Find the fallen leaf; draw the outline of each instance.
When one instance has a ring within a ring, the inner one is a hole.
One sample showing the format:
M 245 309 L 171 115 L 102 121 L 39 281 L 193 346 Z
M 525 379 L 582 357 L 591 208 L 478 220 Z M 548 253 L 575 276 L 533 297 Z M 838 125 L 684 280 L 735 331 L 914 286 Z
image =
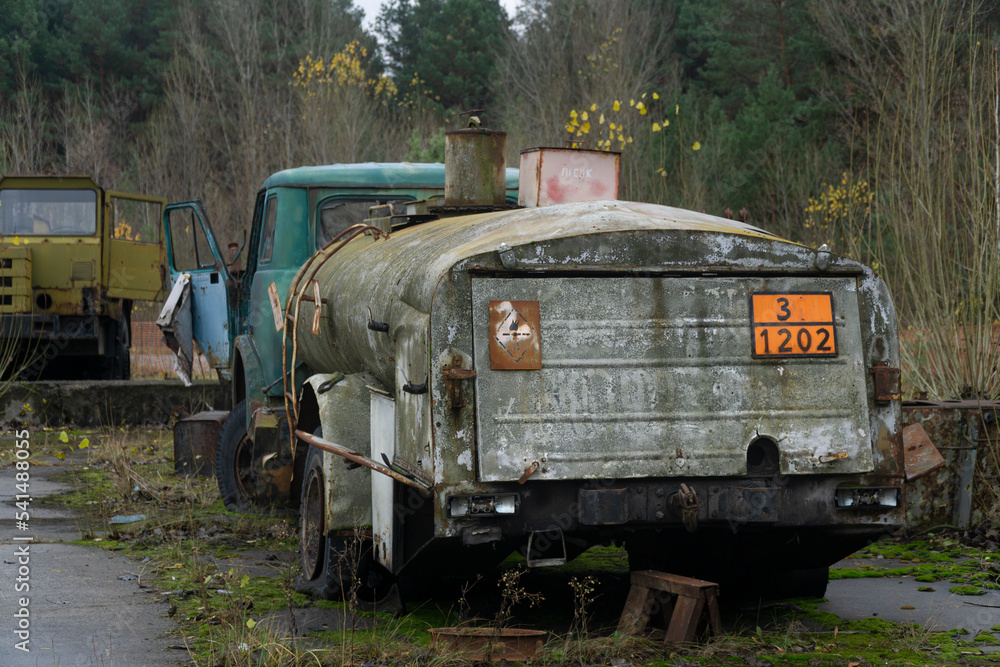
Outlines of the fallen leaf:
M 904 610 L 914 610 L 915 608 L 914 606 L 910 605 L 904 605 L 900 607 L 899 608 L 899 609 Z

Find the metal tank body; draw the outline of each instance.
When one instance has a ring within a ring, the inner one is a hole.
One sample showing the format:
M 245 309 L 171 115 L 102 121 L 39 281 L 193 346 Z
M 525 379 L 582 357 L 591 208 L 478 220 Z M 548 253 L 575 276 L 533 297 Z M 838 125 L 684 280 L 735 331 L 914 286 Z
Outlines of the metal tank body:
M 529 534 L 584 545 L 607 539 L 677 540 L 695 560 L 712 551 L 753 546 L 778 567 L 817 567 L 830 563 L 903 519 L 900 497 L 862 509 L 845 509 L 844 488 L 902 486 L 899 396 L 879 395 L 877 366 L 899 368 L 895 313 L 885 285 L 868 267 L 849 259 L 788 242 L 746 224 L 664 206 L 616 201 L 600 201 L 447 218 L 395 230 L 387 239 L 357 238 L 335 255 L 315 274 L 322 300 L 319 334 L 312 334 L 313 302 L 302 302 L 296 333 L 298 357 L 315 373 L 371 374 L 394 403 L 394 433 L 384 454 L 399 468 L 434 488 L 430 506 L 412 510 L 433 515 L 432 527 L 395 552 L 394 570 L 431 542 L 522 546 Z M 763 304 L 780 299 L 810 299 L 829 305 L 819 322 L 801 320 L 785 341 L 782 322 L 760 320 Z M 516 494 L 516 515 L 478 518 L 454 509 L 468 498 L 506 499 Z M 675 502 L 683 482 L 699 499 L 692 509 Z M 776 349 L 786 344 L 802 346 L 797 354 L 782 357 Z

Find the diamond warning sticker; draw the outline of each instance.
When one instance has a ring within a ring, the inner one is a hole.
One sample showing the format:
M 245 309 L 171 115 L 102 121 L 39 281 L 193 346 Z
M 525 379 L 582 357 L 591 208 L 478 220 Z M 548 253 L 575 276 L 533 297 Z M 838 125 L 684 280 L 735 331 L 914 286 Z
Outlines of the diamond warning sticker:
M 535 370 L 541 368 L 541 358 L 540 347 L 541 337 L 539 301 L 497 301 L 491 300 L 489 304 L 490 322 L 490 352 L 491 370 Z

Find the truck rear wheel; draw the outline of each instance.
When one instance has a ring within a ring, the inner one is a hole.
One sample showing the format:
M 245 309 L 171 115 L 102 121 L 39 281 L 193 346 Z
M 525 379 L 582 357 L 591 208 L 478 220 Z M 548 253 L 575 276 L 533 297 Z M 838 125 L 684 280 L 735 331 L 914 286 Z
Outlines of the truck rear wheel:
M 234 406 L 222 427 L 217 445 L 216 462 L 216 474 L 220 495 L 227 509 L 237 512 L 248 512 L 253 504 L 254 477 L 252 463 L 252 445 L 246 429 L 246 421 L 247 405 L 244 399 Z
M 321 599 L 347 600 L 356 594 L 357 608 L 364 610 L 380 610 L 387 603 L 391 603 L 398 595 L 394 577 L 375 561 L 371 538 L 351 534 L 347 531 L 334 533 L 326 524 L 325 506 L 327 489 L 323 466 L 323 452 L 315 447 L 310 447 L 304 464 L 299 509 L 299 556 L 301 572 L 295 583 L 296 591 Z

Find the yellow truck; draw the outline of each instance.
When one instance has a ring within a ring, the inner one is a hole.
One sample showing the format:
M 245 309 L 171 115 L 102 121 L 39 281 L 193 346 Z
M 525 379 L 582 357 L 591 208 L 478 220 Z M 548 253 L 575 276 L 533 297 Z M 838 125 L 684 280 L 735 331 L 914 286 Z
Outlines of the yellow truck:
M 20 358 L 30 362 L 17 365 L 23 379 L 128 379 L 132 303 L 136 300 L 160 300 L 164 292 L 164 250 L 159 229 L 165 199 L 104 190 L 90 177 L 16 176 L 0 178 L 0 349 L 18 349 Z

